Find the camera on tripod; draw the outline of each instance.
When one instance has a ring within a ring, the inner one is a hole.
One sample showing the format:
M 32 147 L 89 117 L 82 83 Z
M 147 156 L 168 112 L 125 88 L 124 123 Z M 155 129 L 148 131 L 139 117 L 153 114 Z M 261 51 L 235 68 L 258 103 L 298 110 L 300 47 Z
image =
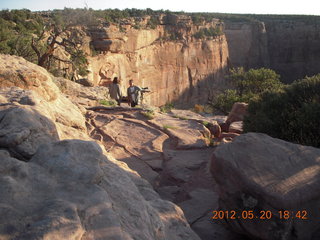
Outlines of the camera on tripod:
M 143 93 L 147 92 L 151 92 L 150 91 L 148 87 L 143 87 L 145 88 L 141 88 L 141 92 Z

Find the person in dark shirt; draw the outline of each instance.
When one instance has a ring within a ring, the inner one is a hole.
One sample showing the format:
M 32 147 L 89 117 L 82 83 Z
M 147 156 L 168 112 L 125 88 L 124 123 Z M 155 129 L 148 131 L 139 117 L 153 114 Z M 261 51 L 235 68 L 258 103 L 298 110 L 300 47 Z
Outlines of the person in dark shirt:
M 127 90 L 128 102 L 129 106 L 134 107 L 139 104 L 139 99 L 141 88 L 133 84 L 133 79 L 129 80 L 129 86 Z

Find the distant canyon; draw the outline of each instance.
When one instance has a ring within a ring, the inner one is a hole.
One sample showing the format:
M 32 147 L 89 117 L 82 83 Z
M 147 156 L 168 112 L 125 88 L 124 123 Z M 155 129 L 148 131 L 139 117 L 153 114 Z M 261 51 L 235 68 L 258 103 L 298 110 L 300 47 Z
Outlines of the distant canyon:
M 182 15 L 171 15 L 170 23 L 161 23 L 153 29 L 136 28 L 129 22 L 122 24 L 121 27 L 114 25 L 94 27 L 86 30 L 86 46 L 82 46 L 89 52 L 93 49 L 97 53 L 88 57 L 88 80 L 93 85 L 102 85 L 107 86 L 116 75 L 121 81 L 121 86 L 124 93 L 128 85 L 129 79 L 133 79 L 136 85 L 149 88 L 151 92 L 145 95 L 145 102 L 157 106 L 172 102 L 183 107 L 191 106 L 196 103 L 204 104 L 218 93 L 225 89 L 230 87 L 226 76 L 230 67 L 242 67 L 246 69 L 263 67 L 273 69 L 280 75 L 283 82 L 288 83 L 320 72 L 320 21 L 309 17 L 304 18 L 265 16 L 261 16 L 253 21 L 212 19 L 210 22 L 204 21 L 200 24 L 194 24 L 190 16 Z M 213 36 L 196 37 L 196 34 L 205 29 L 217 29 L 222 32 Z

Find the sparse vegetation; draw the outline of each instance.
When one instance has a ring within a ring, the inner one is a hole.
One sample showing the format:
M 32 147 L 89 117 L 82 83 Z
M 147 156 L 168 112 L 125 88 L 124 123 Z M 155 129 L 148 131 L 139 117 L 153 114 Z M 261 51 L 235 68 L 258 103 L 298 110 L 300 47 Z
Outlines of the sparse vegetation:
M 250 102 L 248 109 L 248 115 L 244 121 L 244 132 L 258 132 L 265 133 L 273 137 L 279 138 L 288 141 L 320 148 L 320 74 L 312 77 L 307 77 L 303 80 L 297 81 L 283 89 L 264 93 L 262 96 Z
M 151 111 L 145 111 L 141 112 L 142 115 L 146 117 L 146 118 L 150 120 L 154 119 L 155 115 L 154 111 L 150 110 Z
M 160 23 L 159 18 L 158 16 L 151 16 L 147 23 L 147 27 L 152 28 L 150 29 L 155 29 Z
M 204 111 L 204 106 L 199 104 L 195 104 L 193 110 L 194 112 L 199 113 L 203 113 Z
M 213 113 L 213 109 L 212 105 L 208 104 L 204 105 L 204 113 L 211 114 Z
M 116 106 L 116 102 L 112 100 L 108 100 L 102 99 L 104 100 L 100 100 L 99 102 L 101 105 L 113 107 L 114 106 Z
M 223 32 L 220 27 L 214 27 L 216 28 L 211 27 L 209 28 L 203 28 L 201 29 L 193 35 L 196 39 L 204 39 L 212 37 L 210 38 L 215 38 L 219 36 L 223 35 Z
M 210 123 L 206 121 L 202 121 L 202 123 L 205 127 L 209 127 Z
M 163 124 L 163 128 L 166 129 L 176 129 L 178 128 L 170 125 L 165 124 L 164 126 Z
M 173 118 L 176 118 L 182 120 L 190 120 L 186 117 L 177 115 L 172 115 Z
M 160 107 L 160 111 L 164 113 L 170 112 L 174 107 L 174 104 L 172 103 L 166 103 L 166 104 Z

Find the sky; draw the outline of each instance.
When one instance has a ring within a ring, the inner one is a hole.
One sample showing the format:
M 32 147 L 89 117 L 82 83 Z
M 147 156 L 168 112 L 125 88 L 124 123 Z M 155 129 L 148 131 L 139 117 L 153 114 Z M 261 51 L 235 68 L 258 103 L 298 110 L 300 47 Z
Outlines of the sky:
M 26 8 L 35 11 L 39 10 L 62 9 L 65 7 L 72 8 L 82 8 L 86 7 L 96 9 L 119 8 L 119 9 L 132 8 L 144 9 L 149 8 L 156 10 L 162 9 L 174 11 L 197 12 L 209 12 L 232 13 L 274 14 L 287 14 L 320 15 L 320 9 L 318 5 L 319 0 L 266 0 L 262 1 L 256 0 L 194 0 L 190 1 L 186 0 L 0 0 L 0 9 L 19 9 Z

